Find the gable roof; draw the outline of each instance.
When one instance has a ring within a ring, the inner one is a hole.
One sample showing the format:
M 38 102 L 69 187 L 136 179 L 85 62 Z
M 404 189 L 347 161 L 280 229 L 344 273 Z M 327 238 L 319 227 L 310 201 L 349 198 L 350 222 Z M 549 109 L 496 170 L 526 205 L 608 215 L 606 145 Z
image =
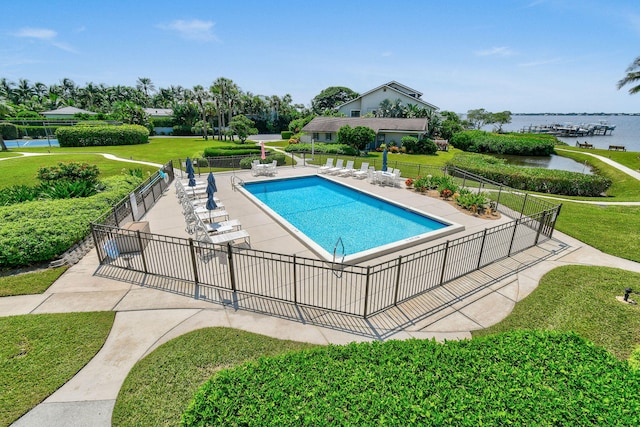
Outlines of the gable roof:
M 80 109 L 72 106 L 65 106 L 67 107 L 62 107 L 55 110 L 46 111 L 39 113 L 45 115 L 69 115 L 80 114 L 78 113 L 93 115 L 98 114 L 87 110 Z
M 144 112 L 148 115 L 158 117 L 171 117 L 173 114 L 173 110 L 169 108 L 143 108 Z
M 407 96 L 412 97 L 412 93 L 416 95 L 414 98 L 416 103 L 424 105 L 430 108 L 435 110 L 439 110 L 438 107 L 425 101 L 419 98 L 424 94 L 416 90 L 395 81 L 391 81 L 361 94 L 360 96 L 344 103 L 336 107 L 337 110 L 351 103 L 355 102 L 368 95 L 380 89 L 385 88 L 389 89 L 399 94 Z M 400 90 L 393 86 L 401 87 L 404 90 Z
M 335 133 L 343 126 L 348 125 L 352 127 L 361 126 L 367 127 L 373 129 L 376 134 L 386 131 L 411 132 L 419 133 L 427 131 L 427 119 L 423 118 L 371 118 L 331 117 L 316 117 L 302 128 L 302 132 L 328 132 Z

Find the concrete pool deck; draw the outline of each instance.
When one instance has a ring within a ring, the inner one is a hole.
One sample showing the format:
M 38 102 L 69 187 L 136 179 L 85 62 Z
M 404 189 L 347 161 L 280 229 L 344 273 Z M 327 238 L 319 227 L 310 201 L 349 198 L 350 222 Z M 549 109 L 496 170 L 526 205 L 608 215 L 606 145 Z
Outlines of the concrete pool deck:
M 381 339 L 434 338 L 438 340 L 471 338 L 471 331 L 494 325 L 508 315 L 516 303 L 534 291 L 542 275 L 555 268 L 566 265 L 600 265 L 640 272 L 640 264 L 610 256 L 556 231 L 553 239 L 533 249 L 442 287 L 430 298 L 438 298 L 438 292 L 454 293 L 471 282 L 487 284 L 482 290 L 436 311 L 431 309 L 428 297 L 417 297 L 397 308 L 365 320 L 331 313 L 307 310 L 301 315 L 287 306 L 269 302 L 253 311 L 214 304 L 156 289 L 125 275 L 119 281 L 97 275 L 98 261 L 95 249 L 66 272 L 43 294 L 0 298 L 0 316 L 27 314 L 112 310 L 117 312 L 112 330 L 102 349 L 76 376 L 15 423 L 14 426 L 111 426 L 111 414 L 120 388 L 130 369 L 141 359 L 160 345 L 180 335 L 199 328 L 221 326 L 241 329 L 274 337 L 323 344 L 340 344 Z M 253 248 L 312 257 L 312 252 L 273 221 L 240 193 L 231 189 L 231 176 L 252 180 L 248 172 L 215 174 L 219 196 L 232 219 L 239 219 L 250 234 Z M 399 188 L 381 187 L 351 178 L 337 178 L 394 200 L 418 205 L 420 209 L 465 225 L 465 233 L 472 233 L 511 220 L 507 218 L 491 221 L 471 217 L 443 202 Z M 183 216 L 172 186 L 143 219 L 150 222 L 152 233 L 188 238 Z M 314 167 L 278 168 L 278 177 L 316 172 Z M 401 252 L 384 256 L 393 259 Z M 260 314 L 271 309 L 272 315 Z

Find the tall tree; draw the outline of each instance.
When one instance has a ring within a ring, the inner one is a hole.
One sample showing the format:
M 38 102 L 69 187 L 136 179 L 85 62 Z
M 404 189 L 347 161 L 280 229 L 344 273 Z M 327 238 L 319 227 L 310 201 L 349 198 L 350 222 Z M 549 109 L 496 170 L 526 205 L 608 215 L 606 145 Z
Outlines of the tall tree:
M 467 120 L 471 125 L 475 129 L 480 129 L 486 124 L 490 123 L 492 118 L 492 113 L 482 108 L 479 109 L 467 110 Z
M 207 128 L 206 111 L 205 105 L 207 100 L 209 99 L 209 94 L 202 85 L 197 85 L 193 87 L 193 91 L 194 98 L 199 108 L 201 114 L 202 126 L 202 135 L 205 140 L 208 140 Z
M 311 102 L 312 110 L 317 114 L 321 114 L 326 110 L 333 110 L 340 105 L 353 99 L 357 98 L 359 94 L 349 88 L 340 86 L 331 86 L 326 88 L 313 98 Z
M 626 70 L 626 76 L 617 83 L 617 88 L 620 89 L 627 85 L 632 85 L 629 89 L 629 94 L 635 94 L 640 92 L 640 56 L 638 56 L 633 62 Z

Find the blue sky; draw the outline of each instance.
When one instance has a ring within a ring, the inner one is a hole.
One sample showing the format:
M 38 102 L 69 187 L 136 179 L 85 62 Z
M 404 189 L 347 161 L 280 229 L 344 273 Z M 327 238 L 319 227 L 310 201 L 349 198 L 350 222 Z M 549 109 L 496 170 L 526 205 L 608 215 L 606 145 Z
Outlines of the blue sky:
M 490 111 L 535 112 L 640 112 L 640 95 L 630 96 L 625 89 L 617 90 L 616 84 L 632 61 L 640 54 L 640 3 L 636 0 L 577 0 L 447 1 L 415 0 L 322 1 L 118 0 L 101 1 L 31 0 L 4 2 L 0 32 L 0 76 L 16 82 L 20 78 L 53 85 L 66 77 L 83 86 L 86 82 L 134 86 L 138 77 L 150 77 L 156 87 L 210 85 L 217 77 L 229 77 L 245 91 L 267 95 L 291 94 L 295 103 L 309 105 L 312 98 L 328 86 L 345 86 L 361 93 L 394 79 L 423 93 L 423 99 L 443 109 L 461 113 L 480 107 Z

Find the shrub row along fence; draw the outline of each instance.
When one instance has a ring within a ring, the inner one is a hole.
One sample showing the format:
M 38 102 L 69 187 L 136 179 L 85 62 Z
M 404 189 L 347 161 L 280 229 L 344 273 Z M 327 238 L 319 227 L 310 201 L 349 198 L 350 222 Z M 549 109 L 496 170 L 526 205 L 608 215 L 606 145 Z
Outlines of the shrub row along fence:
M 135 189 L 129 195 L 113 206 L 111 210 L 106 212 L 92 223 L 92 232 L 96 224 L 118 227 L 128 222 L 136 221 L 143 217 L 147 212 L 158 200 L 174 179 L 174 173 L 173 162 L 169 160 L 159 171 L 152 175 Z
M 456 169 L 453 174 L 468 187 L 484 191 L 490 188 L 498 201 L 497 209 L 507 215 L 515 217 L 514 221 L 497 226 L 388 261 L 368 266 L 333 264 L 313 259 L 240 247 L 215 245 L 194 240 L 158 235 L 145 232 L 119 229 L 118 224 L 130 217 L 131 211 L 121 205 L 101 222 L 91 226 L 101 264 L 114 266 L 170 280 L 166 290 L 200 299 L 220 302 L 240 301 L 245 297 L 257 297 L 366 318 L 445 284 L 483 267 L 537 245 L 551 238 L 560 206 L 501 186 Z M 130 253 L 115 255 L 108 250 L 113 241 L 133 249 Z

